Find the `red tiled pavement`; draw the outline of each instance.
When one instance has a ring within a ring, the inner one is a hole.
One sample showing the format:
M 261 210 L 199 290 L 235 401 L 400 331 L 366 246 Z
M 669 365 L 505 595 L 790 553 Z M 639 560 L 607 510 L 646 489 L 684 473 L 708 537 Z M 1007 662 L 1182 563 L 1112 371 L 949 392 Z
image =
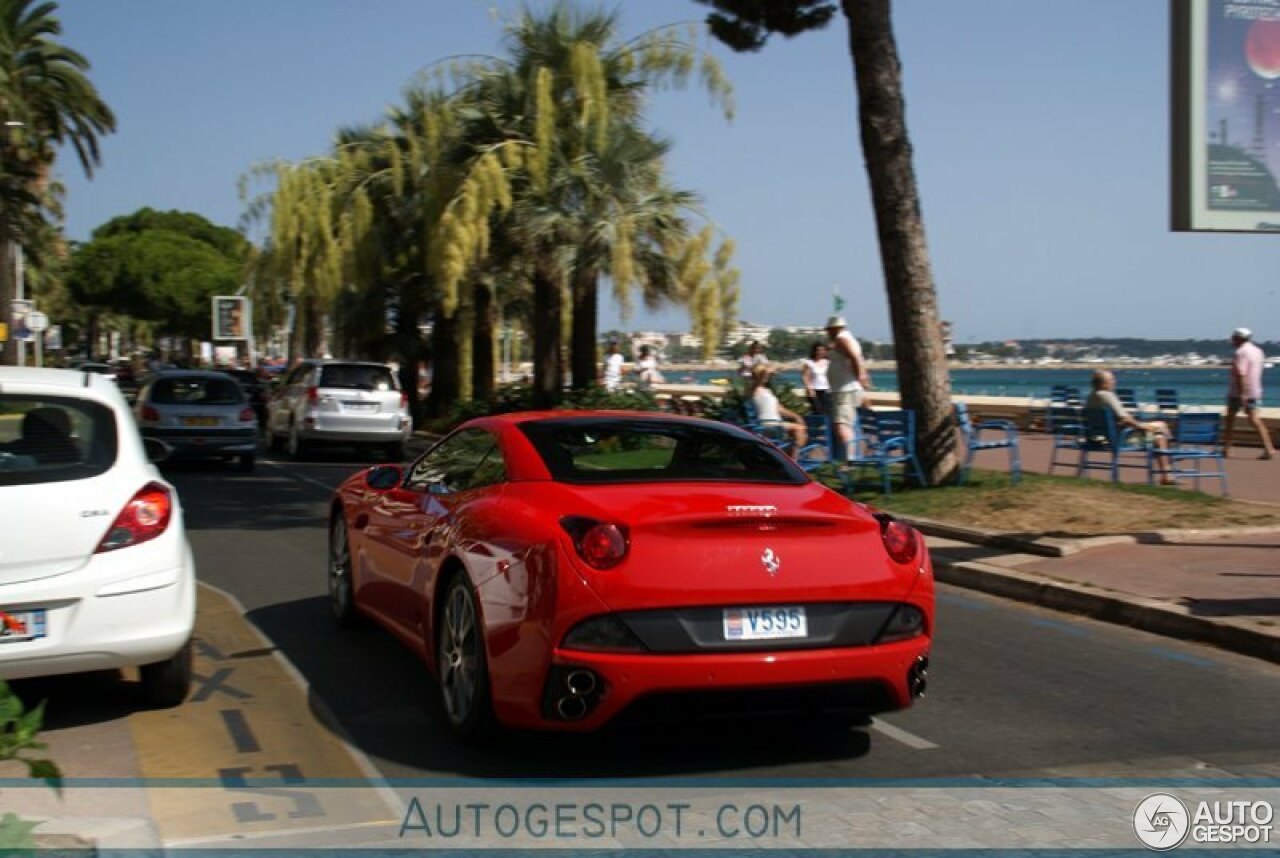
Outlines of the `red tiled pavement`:
M 1073 555 L 1056 558 L 1037 557 L 1015 565 L 1016 571 L 1098 588 L 1115 593 L 1166 602 L 1199 617 L 1245 619 L 1280 637 L 1280 532 L 1250 533 L 1243 531 L 1228 537 L 1181 535 L 1176 542 L 1142 542 L 1090 548 Z M 1259 448 L 1237 448 L 1227 463 L 1230 498 L 1280 506 L 1280 460 L 1258 461 Z M 1024 470 L 1046 474 L 1051 453 L 1051 441 L 1046 436 L 1024 433 L 1020 438 Z M 980 452 L 975 467 L 1007 470 L 1006 451 Z M 1144 470 L 1122 471 L 1124 482 L 1146 481 Z M 1208 494 L 1218 494 L 1218 480 L 1204 481 L 1201 486 Z M 1057 467 L 1056 475 L 1071 476 L 1075 468 Z M 1109 479 L 1107 472 L 1094 471 L 1087 478 Z M 1064 459 L 1074 465 L 1077 455 L 1069 452 Z

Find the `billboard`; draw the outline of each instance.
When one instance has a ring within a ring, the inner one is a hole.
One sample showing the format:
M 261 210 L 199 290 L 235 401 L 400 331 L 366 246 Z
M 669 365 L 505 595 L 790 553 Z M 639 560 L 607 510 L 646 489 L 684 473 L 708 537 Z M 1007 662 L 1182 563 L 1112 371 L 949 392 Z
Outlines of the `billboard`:
M 1171 119 L 1171 228 L 1176 231 L 1280 232 L 1280 2 L 1276 0 L 1171 0 Z
M 214 296 L 212 300 L 212 339 L 216 341 L 221 340 L 247 340 L 249 336 L 250 307 L 248 298 L 240 296 Z

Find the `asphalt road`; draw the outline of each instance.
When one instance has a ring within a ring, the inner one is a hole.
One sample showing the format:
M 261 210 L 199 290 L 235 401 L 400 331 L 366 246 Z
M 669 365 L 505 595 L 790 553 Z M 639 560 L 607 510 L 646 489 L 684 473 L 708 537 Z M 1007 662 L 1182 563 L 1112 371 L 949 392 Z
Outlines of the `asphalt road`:
M 929 694 L 911 710 L 886 716 L 865 730 L 804 721 L 757 720 L 738 723 L 609 731 L 597 737 L 509 734 L 483 750 L 453 740 L 438 711 L 433 683 L 424 665 L 376 627 L 341 632 L 330 622 L 325 601 L 325 512 L 329 489 L 367 461 L 336 450 L 300 464 L 267 455 L 252 475 L 210 464 L 174 465 L 165 472 L 179 487 L 201 579 L 237 596 L 250 618 L 311 683 L 312 704 L 331 711 L 357 746 L 389 777 L 609 777 L 642 776 L 791 777 L 959 777 L 1280 775 L 1280 733 L 1274 722 L 1280 707 L 1280 672 L 1272 664 L 942 586 Z
M 600 736 L 509 734 L 487 749 L 467 748 L 449 735 L 436 705 L 434 685 L 424 665 L 376 627 L 341 632 L 330 622 L 325 602 L 325 506 L 331 488 L 366 462 L 336 450 L 300 464 L 266 456 L 253 475 L 207 465 L 174 466 L 165 471 L 179 488 L 201 579 L 237 596 L 253 623 L 292 661 L 311 686 L 312 703 L 321 702 L 386 776 L 582 777 L 685 776 L 890 777 L 1139 776 L 1280 775 L 1280 730 L 1275 730 L 1275 712 L 1280 710 L 1280 671 L 1264 662 L 942 586 L 928 697 L 908 711 L 882 718 L 866 731 L 793 720 L 610 731 Z

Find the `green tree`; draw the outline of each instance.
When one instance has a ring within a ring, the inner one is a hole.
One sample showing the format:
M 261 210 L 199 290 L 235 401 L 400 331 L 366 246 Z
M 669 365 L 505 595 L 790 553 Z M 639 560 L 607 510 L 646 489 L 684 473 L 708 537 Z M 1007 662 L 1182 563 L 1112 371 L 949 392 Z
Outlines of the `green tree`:
M 158 330 L 178 338 L 209 338 L 211 300 L 214 295 L 235 293 L 240 288 L 249 243 L 237 231 L 213 224 L 197 214 L 173 211 L 161 212 L 145 209 L 107 222 L 94 230 L 91 240 L 77 247 L 71 259 L 67 285 L 71 296 L 83 306 L 113 311 L 153 323 Z
M 871 189 L 892 325 L 902 403 L 917 413 L 920 458 L 930 482 L 937 483 L 952 478 L 958 465 L 947 364 L 933 279 L 928 254 L 902 94 L 901 68 L 892 26 L 890 0 L 694 0 L 717 9 L 707 19 L 714 35 L 737 51 L 759 51 L 773 32 L 790 37 L 826 26 L 840 9 L 846 17 L 856 82 L 862 147 Z
M 88 176 L 99 163 L 98 137 L 114 130 L 115 117 L 86 76 L 90 64 L 82 55 L 57 41 L 61 28 L 56 3 L 37 0 L 0 0 L 0 120 L 6 124 L 0 138 L 0 307 L 6 307 L 16 294 L 15 255 L 48 214 L 48 175 L 58 147 L 65 144 L 74 151 Z M 5 363 L 16 363 L 16 349 L 5 348 Z

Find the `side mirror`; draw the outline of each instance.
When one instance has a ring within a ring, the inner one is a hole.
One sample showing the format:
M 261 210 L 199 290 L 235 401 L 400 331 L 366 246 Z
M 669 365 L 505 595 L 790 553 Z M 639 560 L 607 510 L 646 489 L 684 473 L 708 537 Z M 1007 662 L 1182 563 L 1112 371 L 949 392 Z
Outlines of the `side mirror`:
M 388 464 L 371 467 L 367 472 L 365 479 L 367 485 L 372 489 L 379 491 L 388 491 L 400 485 L 403 479 L 403 471 L 400 466 Z
M 170 445 L 158 439 L 149 437 L 143 438 L 143 447 L 149 462 L 153 464 L 158 464 L 168 459 L 172 453 L 172 449 Z

